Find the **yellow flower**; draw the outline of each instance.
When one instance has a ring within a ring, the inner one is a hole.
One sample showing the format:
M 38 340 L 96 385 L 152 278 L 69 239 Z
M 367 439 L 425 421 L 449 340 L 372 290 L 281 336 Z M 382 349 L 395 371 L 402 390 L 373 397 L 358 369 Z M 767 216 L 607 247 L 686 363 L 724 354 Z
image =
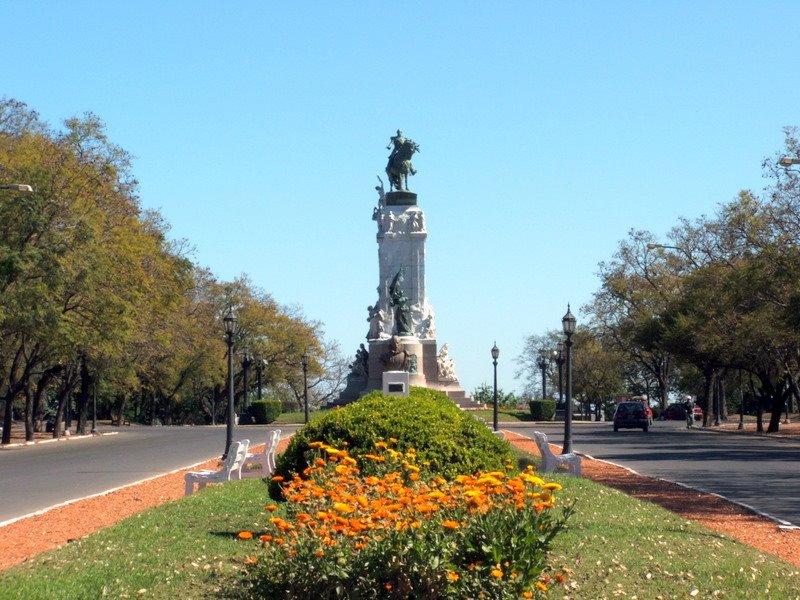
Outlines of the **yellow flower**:
M 338 502 L 333 505 L 334 510 L 346 514 L 354 512 L 354 508 L 348 504 L 342 502 Z
M 503 573 L 501 569 L 495 568 L 490 573 L 491 576 L 495 578 L 499 579 L 503 577 Z
M 542 582 L 541 581 L 537 581 L 535 585 L 536 585 L 537 588 L 543 591 L 547 591 L 548 590 L 548 586 Z
M 454 582 L 459 580 L 460 576 L 456 573 L 451 571 L 447 571 L 446 576 L 448 580 Z
M 555 491 L 559 491 L 563 489 L 562 485 L 558 483 L 554 482 L 549 482 L 551 483 L 547 483 L 543 486 L 546 490 Z

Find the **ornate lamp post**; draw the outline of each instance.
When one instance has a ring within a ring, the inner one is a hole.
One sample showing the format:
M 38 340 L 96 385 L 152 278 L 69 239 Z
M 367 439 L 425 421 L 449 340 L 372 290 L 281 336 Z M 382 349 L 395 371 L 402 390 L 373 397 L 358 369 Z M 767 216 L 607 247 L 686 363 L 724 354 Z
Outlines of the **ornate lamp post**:
M 549 358 L 547 350 L 542 347 L 539 351 L 539 357 L 537 360 L 537 365 L 541 371 L 542 375 L 542 399 L 545 400 L 546 398 L 546 373 L 549 362 Z
M 568 311 L 562 319 L 562 326 L 565 336 L 566 358 L 565 362 L 566 366 L 566 400 L 564 430 L 564 440 L 562 454 L 567 454 L 572 452 L 571 446 L 572 442 L 572 379 L 571 352 L 572 342 L 571 338 L 575 331 L 576 323 L 576 318 L 572 314 L 568 303 Z
M 562 381 L 563 377 L 563 366 L 565 362 L 564 349 L 564 344 L 563 340 L 558 342 L 555 353 L 555 362 L 558 368 L 558 392 L 559 396 L 558 405 L 563 408 L 563 385 Z
M 308 356 L 306 351 L 303 355 L 301 359 L 303 371 L 304 397 L 304 423 L 308 424 L 309 418 L 308 395 L 307 373 L 309 361 Z
M 498 431 L 498 409 L 497 376 L 497 364 L 500 352 L 495 342 L 491 350 L 491 354 L 493 361 L 494 376 L 493 399 L 493 430 Z
M 233 357 L 234 337 L 236 333 L 238 320 L 231 307 L 226 315 L 223 319 L 228 349 L 227 363 L 228 373 L 228 401 L 226 425 L 226 441 L 223 455 L 223 459 L 227 457 L 228 450 L 232 444 L 233 438 L 233 427 L 235 418 L 234 399 Z
M 263 369 L 266 361 L 263 359 L 263 355 L 261 353 L 257 353 L 255 358 L 256 362 L 257 384 L 257 398 L 260 402 L 262 399 L 262 385 Z

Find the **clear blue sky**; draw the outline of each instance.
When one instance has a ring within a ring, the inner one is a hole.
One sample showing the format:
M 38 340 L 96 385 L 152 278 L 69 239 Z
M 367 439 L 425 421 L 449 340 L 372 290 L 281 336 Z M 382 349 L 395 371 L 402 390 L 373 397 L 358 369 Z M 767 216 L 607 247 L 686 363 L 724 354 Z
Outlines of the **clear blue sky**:
M 107 122 L 110 139 L 133 154 L 143 207 L 161 209 L 177 238 L 188 238 L 196 248 L 195 260 L 225 280 L 244 273 L 283 304 L 297 304 L 352 356 L 367 331 L 367 306 L 375 301 L 378 271 L 374 221 L 376 173 L 383 175 L 389 137 L 398 127 L 422 146 L 411 183 L 428 218 L 427 268 L 429 300 L 436 309 L 438 342 L 447 342 L 463 385 L 469 390 L 492 377 L 490 350 L 495 339 L 500 348 L 499 383 L 507 392 L 521 386 L 512 376 L 524 336 L 559 327 L 568 302 L 580 308 L 597 288 L 597 262 L 609 259 L 630 228 L 643 228 L 662 235 L 682 216 L 694 218 L 733 198 L 740 189 L 762 190 L 761 160 L 781 148 L 783 126 L 800 124 L 800 4 L 789 2 L 322 2 L 210 1 L 62 2 L 32 1 L 2 2 L 3 94 L 25 102 L 51 123 L 91 110 Z

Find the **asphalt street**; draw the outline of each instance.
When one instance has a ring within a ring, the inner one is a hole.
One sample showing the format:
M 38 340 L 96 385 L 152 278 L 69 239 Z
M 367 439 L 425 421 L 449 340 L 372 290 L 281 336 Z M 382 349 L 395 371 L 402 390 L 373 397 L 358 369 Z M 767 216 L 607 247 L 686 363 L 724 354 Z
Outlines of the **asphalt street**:
M 697 428 L 687 430 L 683 421 L 656 421 L 647 433 L 637 430 L 621 430 L 615 433 L 610 422 L 578 422 L 573 424 L 573 451 L 624 466 L 641 474 L 683 484 L 702 491 L 715 493 L 796 526 L 800 526 L 800 477 L 797 473 L 797 466 L 800 462 L 800 441 Z M 563 423 L 517 425 L 508 429 L 528 436 L 535 430 L 546 432 L 551 443 L 563 445 Z
M 101 429 L 117 433 L 112 434 L 30 446 L 4 449 L 0 454 L 0 523 L 62 503 L 102 492 L 220 457 L 224 449 L 226 434 L 225 426 L 207 427 L 134 427 Z M 249 439 L 252 445 L 266 443 L 269 431 L 280 427 L 283 438 L 298 427 L 236 426 L 234 440 Z

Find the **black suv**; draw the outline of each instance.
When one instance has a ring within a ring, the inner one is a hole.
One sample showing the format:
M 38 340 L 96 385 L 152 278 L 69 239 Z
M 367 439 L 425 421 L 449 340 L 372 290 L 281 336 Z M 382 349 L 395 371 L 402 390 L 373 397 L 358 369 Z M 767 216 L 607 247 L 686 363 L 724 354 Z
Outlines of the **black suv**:
M 626 402 L 620 402 L 617 406 L 613 418 L 613 426 L 615 432 L 622 428 L 640 428 L 647 433 L 649 426 L 649 420 L 646 413 L 644 405 L 638 401 L 628 401 Z

